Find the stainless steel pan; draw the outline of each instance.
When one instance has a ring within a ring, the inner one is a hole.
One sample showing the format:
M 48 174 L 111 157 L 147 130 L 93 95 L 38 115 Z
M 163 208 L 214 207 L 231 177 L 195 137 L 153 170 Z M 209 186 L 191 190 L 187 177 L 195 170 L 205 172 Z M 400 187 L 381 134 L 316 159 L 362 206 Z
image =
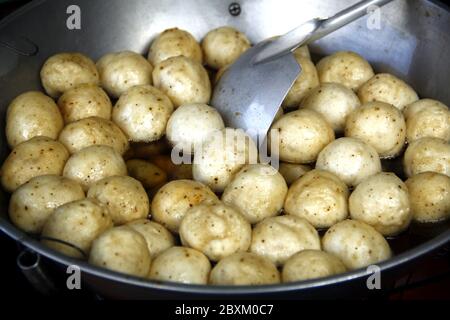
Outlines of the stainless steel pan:
M 232 25 L 242 30 L 255 42 L 286 32 L 300 23 L 313 17 L 331 14 L 352 4 L 358 0 L 238 0 L 239 4 L 232 4 L 231 0 L 37 0 L 0 22 L 0 123 L 4 124 L 6 107 L 13 97 L 27 90 L 40 89 L 39 72 L 43 62 L 49 56 L 60 51 L 81 51 L 95 59 L 108 52 L 128 49 L 145 53 L 153 37 L 164 29 L 175 26 L 189 30 L 199 39 L 209 30 L 222 25 Z M 450 105 L 450 10 L 439 2 L 422 0 L 397 0 L 382 9 L 313 44 L 311 48 L 313 53 L 320 56 L 339 50 L 353 50 L 366 57 L 378 72 L 391 72 L 408 81 L 424 97 L 432 97 Z M 36 240 L 12 226 L 7 217 L 8 194 L 0 193 L 0 230 L 62 269 L 69 264 L 78 264 L 81 268 L 83 281 L 105 297 L 140 298 L 187 298 L 228 296 L 235 297 L 335 297 L 347 292 L 357 295 L 367 293 L 366 280 L 366 270 L 360 270 L 337 276 L 319 280 L 273 286 L 220 288 L 216 287 L 194 286 L 151 282 L 93 267 L 84 262 L 69 259 L 44 247 Z M 450 241 L 449 223 L 428 227 L 414 227 L 397 239 L 390 240 L 397 254 L 394 258 L 381 264 L 382 274 L 382 286 L 390 286 L 397 275 L 404 273 L 410 262 L 428 253 Z M 81 29 L 72 29 L 67 28 L 68 7 L 75 4 L 81 9 Z M 0 160 L 3 161 L 9 152 L 2 128 L 0 132 Z M 385 165 L 397 167 L 396 162 Z

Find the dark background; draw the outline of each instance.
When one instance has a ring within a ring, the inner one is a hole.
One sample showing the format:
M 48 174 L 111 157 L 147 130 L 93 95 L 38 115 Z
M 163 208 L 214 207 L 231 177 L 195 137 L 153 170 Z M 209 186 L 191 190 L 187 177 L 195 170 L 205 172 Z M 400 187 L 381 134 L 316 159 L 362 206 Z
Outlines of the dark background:
M 4 292 L 9 292 L 11 298 L 18 298 L 18 297 L 26 299 L 34 298 L 38 296 L 36 292 L 32 289 L 16 267 L 16 259 L 18 251 L 18 247 L 14 241 L 10 239 L 0 231 L 0 249 L 3 254 L 0 263 L 0 277 L 2 278 L 3 288 Z M 1 19 L 16 9 L 30 1 L 10 1 L 0 0 L 0 19 Z
M 407 271 L 405 275 L 397 280 L 397 288 L 392 290 L 382 292 L 378 298 L 384 300 L 436 299 L 441 299 L 450 300 L 450 245 L 449 245 L 419 261 Z M 0 262 L 0 275 L 2 283 L 2 291 L 11 299 L 40 299 L 45 297 L 34 289 L 28 282 L 16 265 L 17 254 L 23 249 L 15 242 L 0 232 L 0 251 L 2 255 Z M 93 300 L 101 298 L 87 288 L 73 291 L 63 290 L 54 295 L 53 298 L 75 298 L 83 300 Z M 24 0 L 8 1 L 0 0 L 0 19 L 30 1 Z M 57 284 L 63 286 L 63 282 Z

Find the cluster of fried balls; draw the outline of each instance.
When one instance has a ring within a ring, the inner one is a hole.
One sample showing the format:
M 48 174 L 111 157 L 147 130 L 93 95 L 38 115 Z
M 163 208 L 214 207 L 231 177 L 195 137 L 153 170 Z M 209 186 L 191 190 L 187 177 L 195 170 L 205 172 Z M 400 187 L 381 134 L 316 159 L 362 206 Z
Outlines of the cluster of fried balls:
M 200 44 L 189 32 L 175 28 L 166 30 L 153 39 L 147 59 L 135 52 L 127 51 L 106 54 L 95 63 L 82 53 L 57 53 L 43 64 L 40 75 L 45 94 L 37 91 L 23 93 L 12 101 L 7 109 L 6 135 L 11 151 L 1 168 L 1 185 L 10 194 L 9 215 L 12 223 L 25 232 L 37 235 L 45 245 L 70 257 L 88 260 L 91 264 L 115 271 L 149 279 L 190 284 L 235 285 L 258 285 L 297 281 L 329 276 L 375 264 L 390 258 L 392 251 L 386 239 L 405 231 L 411 223 L 436 223 L 450 218 L 450 114 L 447 106 L 435 100 L 421 99 L 409 85 L 392 74 L 375 74 L 370 64 L 355 52 L 337 52 L 313 64 L 307 46 L 293 52 L 303 70 L 282 104 L 272 127 L 278 134 L 280 170 L 266 164 L 250 163 L 249 156 L 257 146 L 241 129 L 226 128 L 220 114 L 210 104 L 212 88 L 229 65 L 252 45 L 242 32 L 230 27 L 221 27 L 207 33 Z M 383 172 L 381 160 L 402 156 L 406 182 L 391 172 Z M 170 153 L 173 146 L 193 160 L 193 165 L 173 162 Z

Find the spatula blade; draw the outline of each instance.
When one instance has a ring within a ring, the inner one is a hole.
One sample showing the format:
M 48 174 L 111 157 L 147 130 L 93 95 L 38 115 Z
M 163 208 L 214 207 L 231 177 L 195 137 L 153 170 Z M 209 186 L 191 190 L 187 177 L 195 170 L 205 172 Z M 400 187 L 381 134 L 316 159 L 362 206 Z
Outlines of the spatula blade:
M 222 116 L 226 125 L 233 128 L 241 128 L 254 138 L 257 137 L 265 137 L 272 123 L 274 118 L 286 95 L 301 72 L 301 68 L 292 54 L 288 54 L 271 61 L 254 65 L 252 62 L 254 57 L 259 51 L 264 44 L 260 44 L 248 50 L 234 63 L 230 67 L 222 76 L 215 88 L 211 104 L 217 109 Z

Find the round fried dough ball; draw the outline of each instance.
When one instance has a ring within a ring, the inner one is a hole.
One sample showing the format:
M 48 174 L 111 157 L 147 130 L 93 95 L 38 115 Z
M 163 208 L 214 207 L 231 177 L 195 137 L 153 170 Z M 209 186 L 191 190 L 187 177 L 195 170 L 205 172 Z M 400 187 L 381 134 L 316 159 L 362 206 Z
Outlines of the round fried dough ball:
M 125 133 L 132 142 L 152 142 L 158 140 L 165 135 L 167 123 L 173 111 L 173 105 L 168 97 L 159 90 L 149 85 L 143 85 L 139 86 L 134 86 L 121 95 L 113 110 L 112 119 Z
M 114 225 L 106 207 L 94 200 L 90 199 L 81 200 L 67 203 L 57 208 L 54 212 L 47 220 L 43 228 L 42 235 L 42 242 L 47 246 L 70 257 L 81 258 L 86 258 L 89 253 L 93 240 Z
M 185 246 L 191 247 L 204 253 L 211 261 L 218 261 L 223 258 L 239 251 L 245 251 L 249 248 L 251 241 L 251 226 L 240 212 L 234 208 L 218 202 L 213 204 L 200 204 L 189 209 L 182 220 L 179 228 L 181 242 Z
M 335 174 L 344 182 L 349 186 L 357 186 L 364 178 L 382 171 L 381 164 L 379 156 L 374 148 L 360 140 L 355 138 L 347 138 L 340 138 L 326 146 L 319 155 L 316 164 L 316 168 L 319 169 L 329 171 Z
M 291 256 L 300 251 L 307 249 L 315 249 L 320 250 L 321 247 L 319 234 L 308 221 L 302 218 L 290 215 L 281 216 L 268 218 L 257 224 L 254 228 L 252 234 L 252 239 L 250 248 L 250 252 L 254 253 L 260 256 L 267 258 L 278 266 L 283 265 Z
M 281 212 L 288 188 L 281 174 L 275 169 L 269 165 L 257 164 L 248 165 L 243 168 L 236 174 L 231 182 L 225 189 L 221 199 L 225 203 L 233 206 L 239 209 L 246 219 L 252 224 L 257 223 L 268 217 L 272 217 L 277 215 Z
M 302 108 L 310 109 L 319 112 L 332 127 L 335 131 L 339 133 L 344 131 L 345 123 L 349 114 L 360 106 L 360 102 L 356 94 L 350 89 L 339 83 L 323 83 L 311 91 L 303 100 L 301 104 Z
M 408 189 L 401 179 L 398 178 L 395 174 L 382 172 L 369 177 L 364 180 L 358 185 L 349 198 L 349 205 L 350 215 L 352 219 L 362 221 L 373 227 L 384 236 L 394 236 L 405 230 L 409 225 L 412 218 Z
M 251 47 L 250 41 L 248 39 L 243 33 L 234 28 L 227 26 L 223 26 L 208 32 L 201 43 L 205 58 L 205 61 L 207 65 L 216 70 L 233 63 L 243 53 Z
M 133 229 L 141 234 L 145 238 L 150 255 L 152 259 L 154 258 L 166 250 L 174 246 L 175 244 L 175 238 L 165 227 L 158 223 L 145 219 L 139 219 L 131 222 L 126 225 Z
M 83 84 L 66 91 L 58 100 L 59 109 L 66 124 L 89 117 L 97 117 L 109 120 L 111 120 L 112 104 L 110 99 L 104 90 L 96 85 L 88 84 Z
M 64 177 L 53 175 L 46 175 L 33 178 L 28 182 L 17 189 L 12 195 L 9 204 L 9 215 L 13 223 L 23 231 L 31 233 L 39 234 L 48 218 L 54 211 L 57 207 L 70 202 L 83 199 L 85 195 L 81 186 L 77 183 Z
M 8 156 L 4 162 L 1 169 L 1 182 L 4 189 L 9 192 L 13 192 L 20 186 L 35 177 L 45 175 L 62 175 L 64 166 L 70 154 L 62 144 L 49 138 L 43 137 L 35 137 L 30 140 L 23 142 L 16 146 Z
M 316 169 L 307 173 L 290 186 L 284 205 L 285 214 L 294 215 L 305 219 L 316 228 L 327 228 L 348 217 L 348 208 L 347 204 L 349 193 L 347 186 L 334 173 Z
M 213 285 L 241 285 L 262 285 L 275 284 L 280 282 L 280 275 L 275 265 L 269 260 L 263 257 L 247 252 L 239 252 L 226 257 L 218 262 L 211 272 L 209 283 Z
M 169 58 L 179 56 L 181 55 L 192 59 L 202 64 L 203 56 L 201 47 L 194 37 L 187 31 L 176 28 L 173 28 L 162 31 L 151 44 L 148 55 L 148 59 L 153 66 Z
M 105 54 L 97 63 L 97 67 L 99 71 L 101 83 L 102 87 L 113 97 L 117 98 L 133 86 L 142 85 L 152 85 L 152 75 L 153 67 L 144 57 L 137 53 L 129 51 L 127 51 Z
M 444 174 L 450 177 L 450 146 L 447 141 L 437 138 L 422 138 L 411 143 L 405 151 L 404 160 L 404 170 L 407 176 L 410 177 L 419 173 L 429 171 Z
M 377 74 L 359 88 L 358 93 L 361 103 L 364 104 L 368 102 L 378 101 L 388 103 L 393 105 L 401 111 L 408 105 L 418 100 L 418 95 L 409 85 L 400 79 L 390 74 L 384 73 L 382 74 Z
M 450 112 L 447 106 L 438 101 L 430 99 L 421 99 L 409 105 L 404 109 L 404 113 L 406 120 L 406 127 L 407 139 L 409 143 L 424 137 L 429 137 L 440 138 L 450 143 Z
M 185 216 L 188 209 L 200 204 L 203 203 L 211 204 L 219 201 L 216 195 L 206 186 L 202 183 L 190 180 L 175 180 L 164 185 L 156 194 L 151 205 L 152 219 L 160 223 L 173 232 L 178 232 L 179 227 L 181 222 Z
M 225 128 L 225 129 L 214 133 L 208 136 L 203 145 L 200 152 L 196 152 L 194 156 L 193 173 L 194 179 L 203 183 L 210 187 L 213 191 L 222 192 L 231 181 L 234 175 L 243 167 L 249 163 L 256 163 L 258 152 L 256 145 L 251 138 L 240 129 Z
M 311 59 L 311 56 L 308 45 L 303 45 L 293 51 L 294 56 L 299 57 L 301 57 L 307 59 Z
M 149 278 L 160 281 L 177 282 L 187 284 L 207 284 L 211 268 L 211 264 L 207 257 L 201 252 L 192 248 L 180 247 L 173 247 L 158 255 L 153 262 L 150 271 Z
M 346 266 L 335 256 L 326 252 L 318 250 L 303 250 L 291 257 L 284 265 L 282 271 L 282 282 L 293 282 L 313 279 L 326 277 L 346 272 Z
M 283 162 L 279 164 L 279 172 L 284 178 L 288 186 L 289 186 L 308 172 L 312 170 L 311 166 L 298 164 L 285 163 Z
M 304 58 L 298 55 L 295 55 L 296 60 L 302 69 L 301 73 L 295 81 L 285 98 L 282 104 L 283 108 L 294 107 L 298 107 L 304 97 L 305 97 L 315 88 L 320 84 L 318 74 L 316 68 L 314 64 L 310 59 Z
M 112 176 L 120 176 L 127 175 L 127 169 L 123 158 L 112 148 L 108 146 L 99 145 L 95 145 L 83 149 L 71 156 L 64 167 L 63 176 L 74 180 L 81 184 L 84 190 L 87 191 L 91 185 L 104 178 Z
M 410 202 L 413 219 L 418 222 L 423 223 L 432 223 L 450 219 L 450 177 L 445 175 L 433 172 L 424 172 L 413 176 L 406 181 L 410 197 Z
M 170 152 L 171 148 L 170 144 L 164 139 L 159 140 L 147 143 L 139 142 L 135 143 L 131 142 L 129 151 L 126 154 L 126 160 L 134 158 L 149 160 L 154 161 L 152 160 L 161 155 L 165 155 Z
M 122 155 L 124 154 L 129 147 L 128 139 L 118 126 L 112 122 L 112 121 L 97 117 L 91 117 L 89 118 L 85 118 L 68 124 L 60 133 L 59 140 L 67 149 L 72 154 L 73 154 L 87 147 L 94 145 L 104 145 L 112 147 L 117 152 Z
M 112 176 L 98 181 L 91 185 L 86 196 L 92 198 L 104 204 L 108 209 L 112 219 L 115 225 L 120 225 L 135 220 L 145 218 L 149 215 L 149 200 L 146 192 L 141 183 L 133 178 L 128 176 Z
M 334 225 L 327 231 L 322 240 L 323 247 L 324 251 L 333 254 L 342 260 L 345 266 L 351 270 L 366 267 L 370 265 L 379 263 L 390 258 L 392 254 L 388 243 L 382 235 L 372 227 L 361 221 L 349 220 L 345 220 Z
M 304 164 L 315 162 L 317 157 L 324 147 L 331 143 L 335 138 L 334 132 L 330 125 L 318 112 L 307 109 L 303 109 L 290 112 L 283 116 L 273 124 L 271 130 L 278 131 L 278 139 L 274 141 L 272 134 L 270 137 L 271 148 L 275 142 L 279 144 L 279 157 L 281 161 L 293 163 Z
M 166 130 L 167 138 L 173 146 L 187 154 L 194 153 L 196 149 L 200 148 L 205 140 L 211 133 L 224 129 L 225 127 L 222 117 L 216 109 L 205 104 L 191 104 L 187 105 L 183 105 L 176 109 L 168 121 Z
M 199 62 L 183 56 L 172 57 L 157 64 L 153 72 L 153 80 L 155 87 L 159 89 L 167 95 L 171 100 L 176 108 L 183 104 L 204 103 L 208 104 L 211 97 L 211 85 L 208 73 L 205 69 Z
M 381 158 L 392 158 L 398 155 L 404 147 L 406 136 L 406 125 L 404 117 L 400 110 L 389 104 L 381 102 L 371 102 L 363 105 L 351 113 L 347 119 L 345 129 L 345 135 L 348 137 L 358 138 L 370 145 L 375 149 Z
M 341 84 L 352 90 L 357 90 L 362 85 L 374 76 L 373 70 L 369 63 L 362 57 L 355 52 L 345 51 L 340 51 L 321 59 L 317 65 L 317 69 L 320 81 L 320 83 L 328 83 L 332 82 Z
M 40 92 L 32 91 L 20 95 L 13 100 L 8 106 L 6 118 L 6 137 L 9 145 L 12 149 L 19 144 L 38 136 L 44 136 L 53 139 L 57 139 L 60 132 L 64 125 L 62 117 L 55 102 L 49 97 Z
M 220 80 L 225 72 L 227 71 L 230 66 L 231 65 L 227 65 L 217 70 L 216 74 L 214 78 L 213 84 L 216 85 L 217 85 Z
M 54 55 L 47 59 L 42 68 L 40 74 L 42 85 L 49 96 L 56 98 L 68 90 L 82 84 L 86 84 L 99 85 L 99 73 L 94 62 L 86 56 L 80 53 L 60 53 Z
M 141 182 L 145 189 L 149 189 L 160 186 L 167 181 L 167 174 L 160 168 L 154 164 L 150 162 L 145 160 L 135 159 L 131 159 L 126 162 L 127 169 L 130 176 Z
M 159 155 L 152 158 L 152 162 L 156 164 L 157 166 L 161 168 L 167 173 L 169 181 L 176 180 L 193 180 L 192 171 L 192 164 L 184 163 L 179 164 L 175 164 L 172 160 L 171 155 Z
M 119 226 L 111 229 L 103 233 L 93 242 L 91 252 L 89 258 L 89 263 L 99 267 L 139 277 L 147 277 L 150 270 L 151 258 L 144 237 L 136 231 L 126 226 Z

